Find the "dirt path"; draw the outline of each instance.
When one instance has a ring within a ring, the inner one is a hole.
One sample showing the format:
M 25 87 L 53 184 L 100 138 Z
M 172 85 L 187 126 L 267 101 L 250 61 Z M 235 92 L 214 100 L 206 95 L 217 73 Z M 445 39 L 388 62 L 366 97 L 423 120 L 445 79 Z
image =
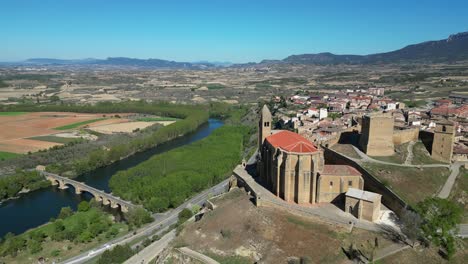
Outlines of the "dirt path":
M 410 246 L 406 244 L 400 243 L 396 243 L 391 245 L 390 245 L 377 251 L 375 257 L 374 256 L 374 261 L 376 261 L 399 252 L 408 248 L 410 248 Z
M 404 164 L 409 165 L 411 165 L 413 160 L 414 155 L 413 150 L 413 148 L 416 142 L 414 141 L 410 141 L 407 147 L 407 152 L 408 154 L 405 160 Z

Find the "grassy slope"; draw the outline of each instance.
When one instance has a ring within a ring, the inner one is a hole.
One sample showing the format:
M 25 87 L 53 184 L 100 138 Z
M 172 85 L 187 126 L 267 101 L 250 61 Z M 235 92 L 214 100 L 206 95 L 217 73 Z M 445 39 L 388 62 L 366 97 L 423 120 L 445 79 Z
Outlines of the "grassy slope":
M 450 199 L 460 205 L 464 210 L 464 217 L 462 221 L 463 223 L 467 223 L 468 225 L 468 170 L 464 169 L 461 169 L 454 186 L 450 194 L 449 199 Z
M 388 162 L 400 164 L 404 163 L 408 154 L 407 147 L 409 143 L 404 143 L 406 144 L 396 145 L 395 148 L 395 154 L 391 156 L 372 156 L 374 159 L 383 161 Z
M 99 121 L 107 119 L 105 118 L 98 118 L 96 119 L 95 119 L 79 122 L 67 125 L 54 128 L 54 129 L 59 130 L 65 130 L 72 129 L 85 125 Z
M 416 165 L 423 164 L 439 164 L 443 163 L 443 162 L 432 159 L 429 152 L 428 152 L 423 143 L 419 142 L 418 142 L 414 145 L 413 149 L 413 153 L 414 155 L 412 164 L 418 164 Z
M 0 151 L 0 160 L 5 160 L 9 159 L 14 158 L 21 155 L 21 154 L 6 152 Z
M 432 196 L 438 192 L 445 182 L 449 174 L 449 170 L 446 168 L 426 168 L 422 169 L 409 167 L 398 167 L 394 166 L 370 163 L 363 163 L 364 167 L 372 174 L 388 186 L 410 204 L 413 205 L 420 201 Z

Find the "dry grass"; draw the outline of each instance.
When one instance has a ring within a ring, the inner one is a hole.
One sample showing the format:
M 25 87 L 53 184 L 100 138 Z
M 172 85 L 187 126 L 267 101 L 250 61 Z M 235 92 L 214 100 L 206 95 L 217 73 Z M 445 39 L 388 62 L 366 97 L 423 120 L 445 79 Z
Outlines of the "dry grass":
M 424 168 L 402 167 L 372 163 L 363 163 L 363 165 L 369 172 L 402 197 L 404 200 L 413 205 L 423 200 L 428 197 L 434 196 L 438 192 L 445 182 L 449 174 L 449 170 L 446 168 Z
M 360 159 L 360 157 L 356 152 L 351 144 L 340 144 L 338 143 L 334 145 L 330 148 L 332 149 L 351 158 Z
M 188 224 L 177 239 L 176 244 L 187 246 L 193 249 L 211 256 L 217 256 L 221 259 L 239 256 L 250 259 L 250 264 L 257 260 L 261 263 L 287 263 L 289 257 L 308 259 L 312 263 L 346 263 L 348 260 L 341 247 L 347 248 L 351 243 L 363 248 L 377 236 L 381 247 L 393 243 L 379 234 L 357 229 L 350 234 L 344 229 L 310 219 L 284 213 L 274 209 L 260 208 L 254 206 L 245 192 L 241 190 L 235 190 L 215 202 L 217 208 L 213 211 L 206 214 L 201 221 Z

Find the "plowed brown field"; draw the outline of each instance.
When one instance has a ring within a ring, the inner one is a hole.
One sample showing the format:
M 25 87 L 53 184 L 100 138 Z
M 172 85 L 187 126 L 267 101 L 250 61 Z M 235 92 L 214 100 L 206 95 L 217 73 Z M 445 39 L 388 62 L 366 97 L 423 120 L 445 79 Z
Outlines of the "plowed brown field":
M 54 112 L 36 112 L 19 115 L 11 116 L 0 116 L 0 151 L 3 151 L 17 153 L 26 153 L 29 151 L 33 152 L 43 149 L 47 149 L 56 145 L 61 145 L 61 144 L 28 139 L 27 138 L 39 136 L 44 136 L 59 133 L 54 128 L 71 124 L 103 117 L 103 114 L 90 114 L 76 113 Z M 128 122 L 128 119 L 111 118 L 113 119 L 103 120 L 95 123 L 104 124 L 110 124 Z M 118 114 L 124 118 L 127 114 Z M 110 116 L 113 114 L 106 114 L 106 116 Z

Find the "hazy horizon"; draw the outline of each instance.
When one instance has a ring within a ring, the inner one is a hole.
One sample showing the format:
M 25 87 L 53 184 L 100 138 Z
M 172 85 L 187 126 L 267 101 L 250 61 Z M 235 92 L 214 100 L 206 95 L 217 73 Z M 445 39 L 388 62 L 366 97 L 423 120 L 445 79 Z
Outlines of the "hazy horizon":
M 217 1 L 213 0 L 199 1 L 95 1 L 88 0 L 76 1 L 56 1 L 8 0 L 2 2 L 3 14 L 0 18 L 0 24 L 9 25 L 2 30 L 6 40 L 0 42 L 0 61 L 6 62 L 21 61 L 31 58 L 73 59 L 123 57 L 144 59 L 153 58 L 176 61 L 195 62 L 199 61 L 243 63 L 260 61 L 264 59 L 281 59 L 294 54 L 330 52 L 336 54 L 350 54 L 363 55 L 397 50 L 411 44 L 446 38 L 450 35 L 468 30 L 468 2 L 453 0 L 444 2 L 428 1 L 423 4 L 401 1 L 388 1 L 382 4 L 367 0 L 356 3 L 333 1 L 277 1 Z

